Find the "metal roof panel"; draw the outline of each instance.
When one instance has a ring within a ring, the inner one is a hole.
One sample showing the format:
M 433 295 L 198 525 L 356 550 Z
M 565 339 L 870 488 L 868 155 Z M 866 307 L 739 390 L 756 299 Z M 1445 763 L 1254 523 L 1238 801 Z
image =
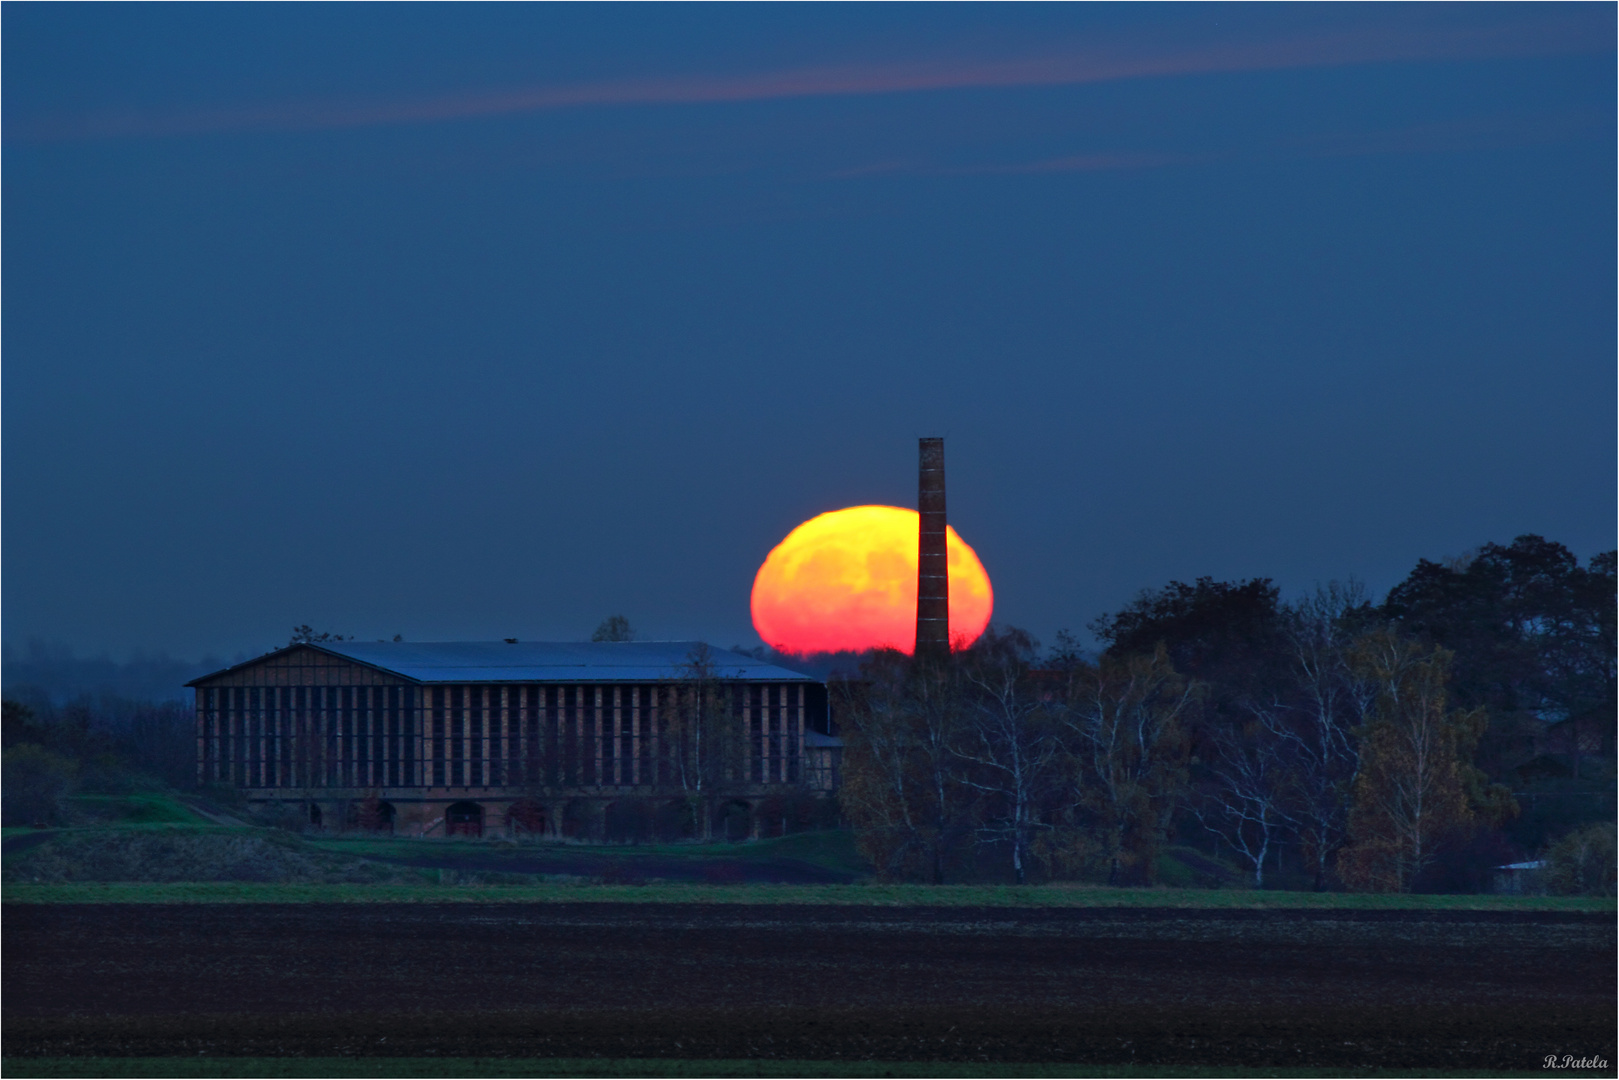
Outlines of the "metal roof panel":
M 309 647 L 387 671 L 421 683 L 520 683 L 666 682 L 681 679 L 692 654 L 703 643 L 694 641 L 640 642 L 343 642 L 310 643 Z M 708 647 L 717 676 L 728 681 L 814 683 L 818 680 L 741 653 Z M 224 672 L 216 672 L 187 684 L 194 685 Z M 250 661 L 224 670 L 233 670 L 258 662 Z

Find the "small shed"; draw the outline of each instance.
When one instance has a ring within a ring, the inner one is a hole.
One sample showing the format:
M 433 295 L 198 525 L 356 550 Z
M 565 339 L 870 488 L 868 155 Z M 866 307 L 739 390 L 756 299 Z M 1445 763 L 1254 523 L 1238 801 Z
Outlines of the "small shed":
M 1520 895 L 1531 895 L 1543 891 L 1543 877 L 1546 864 L 1544 859 L 1500 865 L 1494 868 L 1494 892 L 1499 894 Z

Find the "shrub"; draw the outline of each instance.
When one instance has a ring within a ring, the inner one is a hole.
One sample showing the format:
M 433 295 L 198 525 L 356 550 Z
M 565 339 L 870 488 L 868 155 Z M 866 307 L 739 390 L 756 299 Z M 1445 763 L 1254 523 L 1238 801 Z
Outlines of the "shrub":
M 1439 846 L 1435 860 L 1415 876 L 1410 891 L 1425 893 L 1469 894 L 1491 892 L 1498 866 L 1522 861 L 1527 857 L 1523 851 L 1513 845 L 1499 829 L 1475 823 L 1470 826 L 1452 830 Z
M 59 834 L 19 858 L 8 858 L 0 874 L 7 883 L 98 882 L 212 882 L 353 883 L 404 882 L 415 880 L 413 872 L 398 867 L 309 848 L 295 838 L 274 830 L 236 830 L 226 831 L 160 828 L 156 829 L 83 829 Z
M 1616 826 L 1610 822 L 1599 822 L 1569 833 L 1549 849 L 1546 856 L 1545 878 L 1548 891 L 1560 895 L 1581 895 L 1614 896 L 1616 889 Z
M 6 825 L 58 824 L 64 819 L 66 797 L 72 792 L 77 771 L 76 762 L 37 745 L 24 743 L 5 750 L 0 773 L 0 819 Z

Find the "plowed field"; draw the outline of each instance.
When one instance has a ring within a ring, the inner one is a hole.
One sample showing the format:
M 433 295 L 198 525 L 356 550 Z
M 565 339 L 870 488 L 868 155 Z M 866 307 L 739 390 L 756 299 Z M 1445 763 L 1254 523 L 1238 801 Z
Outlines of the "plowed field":
M 1615 1058 L 1616 932 L 1612 914 L 909 908 L 644 904 L 7 905 L 2 936 L 5 1055 L 328 1055 L 1039 1061 L 1101 1064 L 1367 1066 L 1415 1070 L 1539 1070 L 1548 1055 Z

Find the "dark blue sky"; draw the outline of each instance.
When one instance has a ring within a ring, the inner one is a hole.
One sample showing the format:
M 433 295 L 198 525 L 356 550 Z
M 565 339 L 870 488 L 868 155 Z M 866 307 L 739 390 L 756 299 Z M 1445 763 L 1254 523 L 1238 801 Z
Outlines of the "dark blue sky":
M 1049 638 L 1172 578 L 1272 576 L 1288 591 L 1355 574 L 1381 594 L 1416 562 L 1537 531 L 1588 555 L 1615 545 L 1615 9 L 1610 5 L 1278 6 L 27 5 L 4 7 L 4 640 L 54 639 L 84 650 L 233 654 L 281 644 L 296 622 L 373 638 L 577 638 L 620 611 L 646 636 L 752 643 L 747 596 L 758 563 L 793 525 L 821 511 L 870 501 L 914 506 L 917 436 L 946 436 L 951 519 L 994 578 L 998 618 Z

